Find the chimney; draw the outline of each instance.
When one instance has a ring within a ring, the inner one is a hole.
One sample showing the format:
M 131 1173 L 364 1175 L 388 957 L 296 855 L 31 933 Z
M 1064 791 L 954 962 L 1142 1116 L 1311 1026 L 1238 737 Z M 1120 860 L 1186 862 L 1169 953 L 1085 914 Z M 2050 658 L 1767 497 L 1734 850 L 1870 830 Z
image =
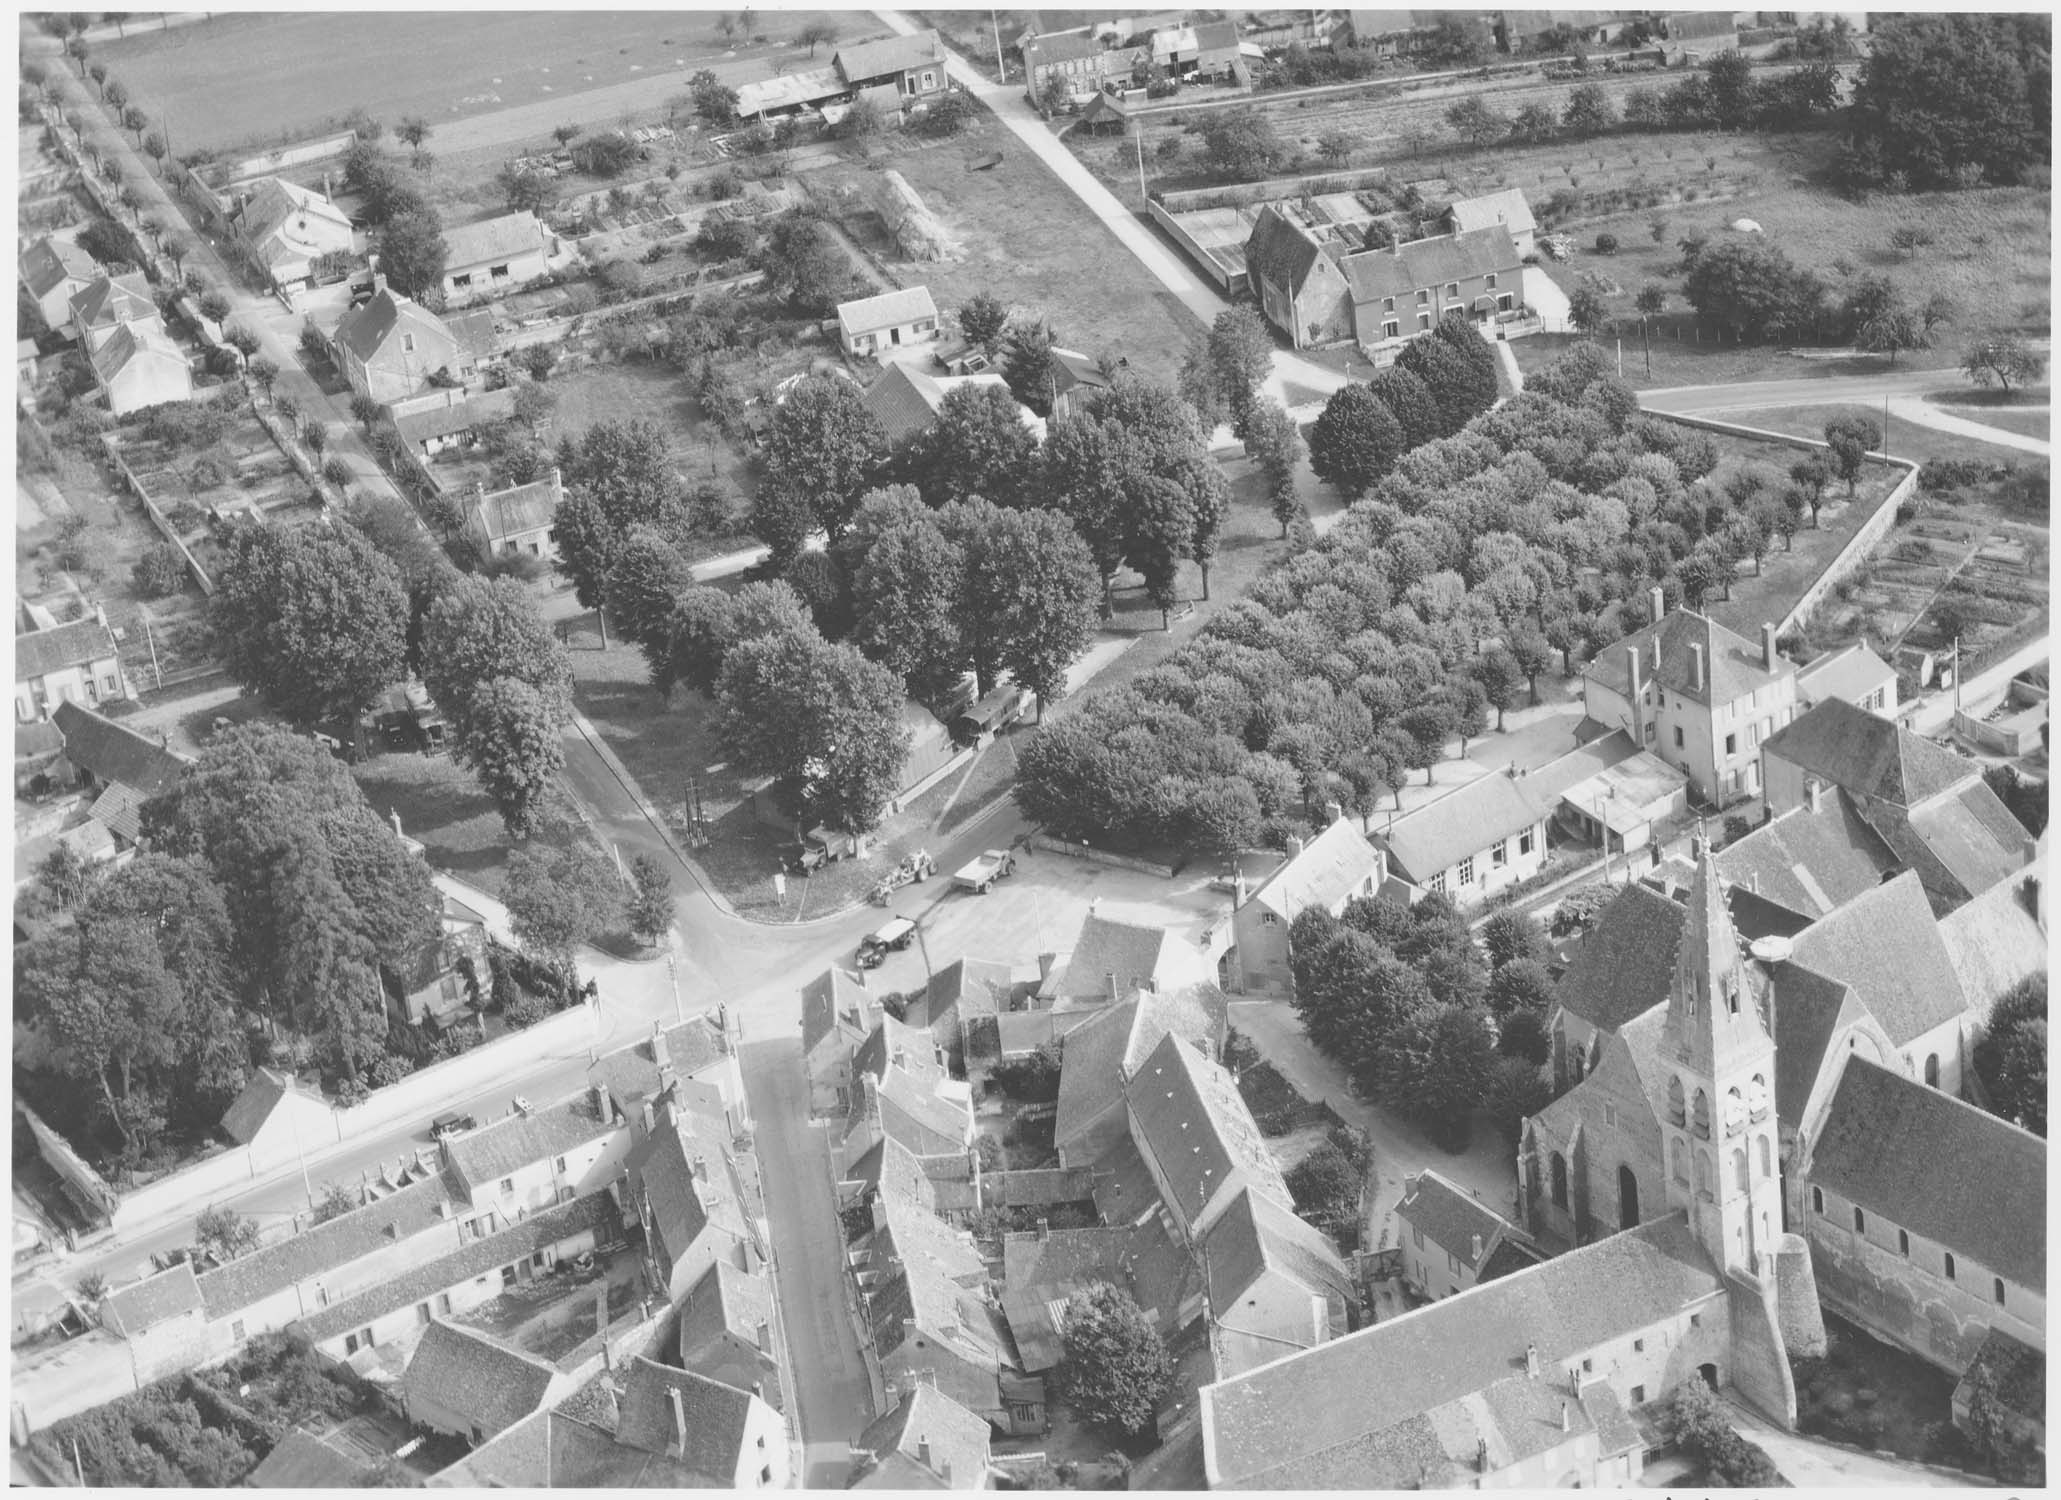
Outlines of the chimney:
M 1343 820 L 1343 806 L 1337 801 L 1326 801 L 1325 810 L 1327 827 Z
M 560 467 L 554 465 L 550 472 L 551 485 L 554 492 L 562 490 L 562 471 Z
M 1291 836 L 1288 841 L 1288 853 L 1290 860 L 1298 857 L 1304 850 L 1304 841 L 1298 836 Z
M 1538 1351 L 1535 1344 L 1528 1344 L 1525 1351 L 1526 1373 L 1529 1378 L 1538 1378 L 1540 1371 Z
M 1110 999 L 1113 1003 L 1122 1000 L 1118 987 L 1117 976 L 1114 971 L 1105 971 L 1106 988 Z
M 1822 810 L 1825 785 L 1822 779 L 1812 776 L 1806 778 L 1805 796 L 1808 808 L 1811 813 L 1816 814 Z
M 1472 1236 L 1470 1249 L 1472 1261 L 1478 1266 L 1483 1254 L 1484 1247 L 1483 1237 L 1477 1233 Z
M 375 296 L 387 292 L 387 280 L 384 272 L 378 269 L 376 258 L 372 263 L 373 274 L 372 283 Z
M 1758 870 L 1755 870 L 1750 873 L 1749 882 L 1750 890 L 1758 896 L 1760 887 L 1760 874 Z
M 1774 624 L 1763 622 L 1762 629 L 1763 663 L 1765 670 L 1773 673 L 1777 668 L 1776 628 Z
M 1664 590 L 1661 586 L 1655 585 L 1649 590 L 1649 601 L 1651 618 L 1656 624 L 1665 616 L 1665 595 Z
M 95 604 L 94 615 L 97 622 L 102 628 L 110 628 L 104 604 Z
M 1570 1404 L 1563 1402 L 1561 1413 L 1561 1429 L 1564 1433 L 1571 1430 L 1571 1415 Z
M 1656 679 L 1659 674 L 1661 662 L 1661 643 L 1657 638 L 1650 643 L 1650 667 L 1651 673 Z
M 1690 687 L 1692 691 L 1701 693 L 1705 687 L 1705 647 L 1700 643 L 1691 643 L 1690 648 Z
M 1241 907 L 1245 904 L 1248 894 L 1245 874 L 1242 869 L 1234 870 L 1234 906 Z
M 916 1453 L 918 1465 L 927 1469 L 931 1467 L 931 1457 L 930 1446 L 926 1438 L 918 1438 Z
M 1636 646 L 1627 646 L 1626 651 L 1627 656 L 1630 696 L 1635 706 L 1641 700 L 1643 691 L 1642 664 L 1641 654 Z
M 683 1454 L 687 1445 L 687 1429 L 682 1392 L 677 1385 L 668 1385 L 668 1393 L 674 1425 L 673 1439 L 669 1445 L 669 1456 L 678 1457 Z
M 391 819 L 397 838 L 404 836 L 401 817 L 397 807 L 391 814 Z

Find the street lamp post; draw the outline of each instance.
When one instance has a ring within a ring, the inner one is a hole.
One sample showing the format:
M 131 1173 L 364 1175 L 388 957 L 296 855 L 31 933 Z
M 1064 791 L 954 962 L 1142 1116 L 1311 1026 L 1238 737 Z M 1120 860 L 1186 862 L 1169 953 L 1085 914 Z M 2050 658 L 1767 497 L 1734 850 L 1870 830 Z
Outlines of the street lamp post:
M 677 980 L 677 971 L 675 955 L 669 949 L 665 961 L 675 1006 L 676 1022 L 684 1024 L 684 1016 L 682 1000 Z

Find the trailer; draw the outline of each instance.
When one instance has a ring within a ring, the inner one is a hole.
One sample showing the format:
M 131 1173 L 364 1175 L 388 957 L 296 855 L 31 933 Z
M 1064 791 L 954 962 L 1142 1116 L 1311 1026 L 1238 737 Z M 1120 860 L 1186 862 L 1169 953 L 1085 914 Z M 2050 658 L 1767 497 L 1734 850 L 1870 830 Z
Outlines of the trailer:
M 1007 849 L 987 851 L 954 873 L 953 882 L 955 887 L 984 895 L 988 893 L 994 883 L 1014 872 L 1014 854 Z
M 863 939 L 857 948 L 856 963 L 863 970 L 879 967 L 890 951 L 900 951 L 907 948 L 916 935 L 916 924 L 908 918 L 897 917 Z
M 787 846 L 784 852 L 785 863 L 793 873 L 806 875 L 829 863 L 864 854 L 863 840 L 859 837 L 820 825 L 810 830 L 799 843 Z

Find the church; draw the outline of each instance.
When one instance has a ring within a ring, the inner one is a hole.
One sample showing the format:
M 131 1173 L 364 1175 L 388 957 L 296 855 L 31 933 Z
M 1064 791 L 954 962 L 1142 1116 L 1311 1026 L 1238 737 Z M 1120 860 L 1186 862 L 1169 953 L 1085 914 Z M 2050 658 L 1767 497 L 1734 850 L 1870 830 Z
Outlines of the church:
M 1636 1483 L 1645 1452 L 1633 1413 L 1687 1379 L 1729 1390 L 1786 1428 L 1797 1418 L 1790 1354 L 1823 1352 L 1823 1332 L 1809 1246 L 1785 1227 L 1774 1112 L 1776 1050 L 1707 845 L 1700 845 L 1664 1004 L 1636 1020 L 1636 1048 L 1620 1033 L 1604 1043 L 1596 1071 L 1528 1125 L 1521 1167 L 1528 1196 L 1566 1204 L 1580 1233 L 1561 1237 L 1567 1253 L 1202 1390 L 1205 1474 L 1212 1488 L 1625 1487 Z

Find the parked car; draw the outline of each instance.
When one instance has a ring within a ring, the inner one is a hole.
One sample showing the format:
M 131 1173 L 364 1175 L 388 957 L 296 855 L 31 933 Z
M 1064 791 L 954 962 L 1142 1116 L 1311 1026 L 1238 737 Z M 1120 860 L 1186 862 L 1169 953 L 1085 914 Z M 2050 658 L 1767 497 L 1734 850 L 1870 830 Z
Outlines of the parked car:
M 476 1119 L 468 1113 L 451 1112 L 437 1117 L 432 1124 L 431 1135 L 434 1140 L 440 1141 L 476 1128 Z

